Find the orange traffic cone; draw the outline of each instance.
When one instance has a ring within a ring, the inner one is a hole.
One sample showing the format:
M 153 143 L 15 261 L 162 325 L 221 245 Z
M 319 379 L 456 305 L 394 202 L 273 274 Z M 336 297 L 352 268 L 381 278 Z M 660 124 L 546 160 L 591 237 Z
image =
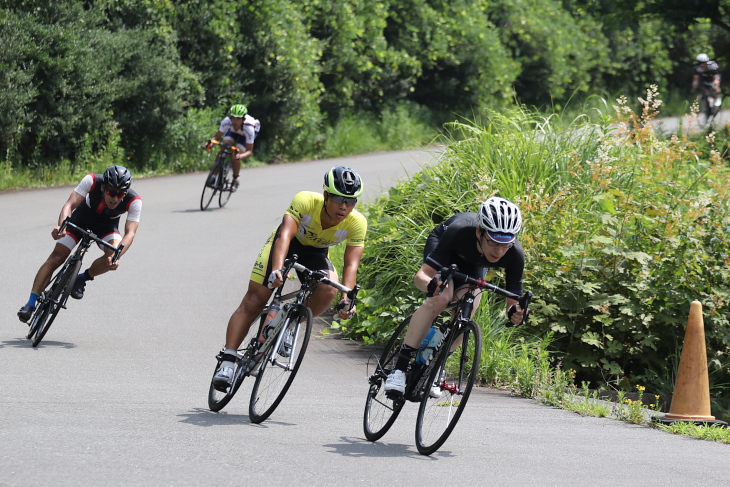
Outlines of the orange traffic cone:
M 663 416 L 669 420 L 708 421 L 712 421 L 716 418 L 711 415 L 708 370 L 704 327 L 701 302 L 695 300 L 691 304 L 687 328 L 670 408 L 670 411 Z

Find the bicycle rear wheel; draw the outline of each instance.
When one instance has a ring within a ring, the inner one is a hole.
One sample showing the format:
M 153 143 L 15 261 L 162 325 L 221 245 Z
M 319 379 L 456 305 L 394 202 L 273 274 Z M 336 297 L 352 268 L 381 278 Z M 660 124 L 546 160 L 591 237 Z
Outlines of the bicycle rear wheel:
M 232 385 L 225 391 L 218 390 L 214 385 L 212 379 L 209 388 L 208 401 L 209 409 L 216 412 L 219 411 L 229 403 L 240 387 L 244 379 L 247 375 L 245 368 L 247 359 L 251 356 L 251 340 L 257 337 L 260 325 L 265 319 L 268 312 L 268 307 L 251 324 L 246 337 L 242 343 L 247 344 L 247 350 L 244 351 L 244 359 L 236 361 L 235 365 Z M 215 366 L 214 376 L 218 369 L 220 362 Z
M 218 189 L 222 186 L 220 174 L 222 172 L 218 169 L 221 167 L 220 159 L 218 159 L 207 176 L 201 197 L 200 206 L 201 211 L 205 211 L 207 209 L 215 195 L 220 190 Z
M 289 312 L 281 332 L 285 336 L 290 331 L 293 335 L 291 351 L 287 358 L 280 355 L 283 344 L 278 351 L 274 345 L 264 352 L 264 358 L 258 370 L 249 405 L 249 415 L 252 423 L 260 423 L 269 417 L 277 407 L 288 390 L 298 371 L 305 354 L 311 334 L 312 324 L 312 311 L 303 305 L 297 310 Z
M 231 165 L 228 163 L 224 163 L 222 166 L 221 179 L 220 177 L 221 184 L 219 190 L 219 207 L 223 208 L 230 198 L 232 193 L 232 185 L 233 179 L 231 173 Z
M 387 377 L 392 370 L 397 360 L 397 357 L 404 339 L 412 316 L 408 316 L 398 327 L 393 334 L 380 357 L 375 369 L 369 378 L 369 388 L 365 406 L 363 427 L 366 438 L 370 441 L 377 441 L 389 430 L 402 409 L 404 402 L 403 398 L 392 399 L 386 396 L 384 389 L 384 384 Z
M 464 409 L 475 381 L 480 362 L 482 339 L 480 326 L 470 320 L 455 334 L 452 344 L 458 343 L 453 353 L 449 353 L 447 348 L 443 347 L 436 359 L 436 364 L 429 376 L 419 409 L 416 428 L 416 444 L 420 454 L 429 455 L 439 449 L 452 432 Z M 439 397 L 432 397 L 431 390 L 437 377 L 441 377 L 438 382 Z
M 32 339 L 32 346 L 37 347 L 51 326 L 61 308 L 64 306 L 67 301 L 74 284 L 75 280 L 79 273 L 82 263 L 79 259 L 74 264 L 67 267 L 59 278 L 50 292 L 50 299 L 47 300 L 43 315 L 39 317 L 39 321 L 35 325 L 35 335 Z

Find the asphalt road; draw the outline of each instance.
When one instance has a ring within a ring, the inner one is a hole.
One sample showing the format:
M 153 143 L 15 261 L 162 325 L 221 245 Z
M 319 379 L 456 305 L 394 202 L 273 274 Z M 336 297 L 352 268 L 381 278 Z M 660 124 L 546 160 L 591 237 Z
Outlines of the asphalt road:
M 402 152 L 247 169 L 243 172 L 241 188 L 223 210 L 198 211 L 203 173 L 134 181 L 145 202 L 137 239 L 117 271 L 89 283 L 84 300 L 70 302 L 37 350 L 24 338 L 28 328 L 16 319 L 17 309 L 26 301 L 34 274 L 54 246 L 50 234 L 61 207 L 74 187 L 0 193 L 3 228 L 0 257 L 0 433 L 0 486 L 55 485 L 436 485 L 451 481 L 466 485 L 728 485 L 730 446 L 674 436 L 653 429 L 607 419 L 589 418 L 495 390 L 476 389 L 454 433 L 440 450 L 430 457 L 419 456 L 414 443 L 416 405 L 408 404 L 390 432 L 379 443 L 366 442 L 361 428 L 366 390 L 366 362 L 370 351 L 352 342 L 314 336 L 299 374 L 279 409 L 262 425 L 253 425 L 246 414 L 252 381 L 248 378 L 232 402 L 218 415 L 207 410 L 206 396 L 217 353 L 223 343 L 227 320 L 243 295 L 256 254 L 297 190 L 320 190 L 323 173 L 336 163 L 351 165 L 363 175 L 369 199 L 433 158 L 424 152 Z M 101 254 L 93 248 L 90 257 Z

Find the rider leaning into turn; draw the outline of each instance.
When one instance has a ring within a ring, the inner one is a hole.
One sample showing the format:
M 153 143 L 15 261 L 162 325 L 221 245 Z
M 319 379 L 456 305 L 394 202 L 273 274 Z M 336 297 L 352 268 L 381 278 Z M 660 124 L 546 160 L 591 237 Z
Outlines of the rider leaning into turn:
M 120 244 L 125 244 L 119 258 L 127 252 L 134 239 L 139 223 L 142 206 L 142 199 L 135 191 L 130 189 L 132 178 L 131 173 L 123 166 L 116 165 L 108 167 L 103 174 L 87 174 L 71 194 L 61 211 L 57 225 L 50 234 L 57 242 L 51 254 L 38 271 L 34 280 L 29 300 L 18 312 L 19 320 L 27 323 L 35 309 L 37 298 L 50 281 L 55 270 L 64 263 L 82 236 L 75 228 L 67 227 L 64 232 L 58 232 L 66 217 L 71 216 L 70 222 L 96 234 L 104 241 L 116 247 Z M 120 260 L 112 265 L 113 250 L 103 247 L 104 255 L 95 260 L 88 269 L 78 276 L 72 289 L 71 296 L 76 299 L 81 299 L 84 294 L 86 282 L 108 271 L 117 270 Z M 119 232 L 118 225 L 120 217 L 127 212 L 124 237 Z
M 224 391 L 232 382 L 234 363 L 237 357 L 237 351 L 248 332 L 251 324 L 262 312 L 274 289 L 283 284 L 282 270 L 285 260 L 296 253 L 299 263 L 312 270 L 325 270 L 332 281 L 338 281 L 338 276 L 328 257 L 328 247 L 346 241 L 342 285 L 352 289 L 356 284 L 357 271 L 363 253 L 367 222 L 364 216 L 354 209 L 358 197 L 363 193 L 363 184 L 359 175 L 352 168 L 335 166 L 324 175 L 324 194 L 306 191 L 300 192 L 295 196 L 284 215 L 281 224 L 268 238 L 254 265 L 247 291 L 241 303 L 229 319 L 226 335 L 226 343 L 221 364 L 214 376 L 213 384 Z M 324 312 L 331 304 L 338 290 L 330 286 L 318 286 L 306 304 L 311 310 L 314 318 Z M 339 319 L 348 319 L 355 311 L 354 306 L 351 311 L 339 310 Z M 350 304 L 344 292 L 341 296 L 341 303 Z
M 520 210 L 515 204 L 503 198 L 494 196 L 482 203 L 478 213 L 458 213 L 434 228 L 427 238 L 424 250 L 424 262 L 414 278 L 414 284 L 419 290 L 433 294 L 441 284 L 439 270 L 457 263 L 460 272 L 476 279 L 483 279 L 488 268 L 505 268 L 506 290 L 516 294 L 522 294 L 522 279 L 524 267 L 524 254 L 521 244 L 515 239 L 522 223 Z M 449 303 L 461 297 L 468 289 L 464 281 L 455 278 L 444 289 L 441 294 L 428 297 L 413 315 L 394 368 L 386 380 L 384 390 L 405 393 L 407 367 L 436 317 L 444 311 Z M 507 298 L 507 314 L 511 323 L 520 324 L 523 317 L 523 312 L 517 301 Z M 478 308 L 481 296 L 477 295 L 474 304 L 474 312 Z
M 720 86 L 721 76 L 719 72 L 719 68 L 717 64 L 714 60 L 710 60 L 708 55 L 704 53 L 700 53 L 696 59 L 697 63 L 694 69 L 694 73 L 692 83 L 691 91 L 693 94 L 699 85 L 700 80 L 712 86 L 715 97 L 720 95 Z
M 223 119 L 216 134 L 206 144 L 206 150 L 210 151 L 213 140 L 220 141 L 223 136 L 223 142 L 237 147 L 239 151 L 231 153 L 233 176 L 232 190 L 236 190 L 239 185 L 239 176 L 241 165 L 241 161 L 251 156 L 253 152 L 254 145 L 254 141 L 260 129 L 260 121 L 248 115 L 248 111 L 246 106 L 241 104 L 231 106 L 230 115 Z

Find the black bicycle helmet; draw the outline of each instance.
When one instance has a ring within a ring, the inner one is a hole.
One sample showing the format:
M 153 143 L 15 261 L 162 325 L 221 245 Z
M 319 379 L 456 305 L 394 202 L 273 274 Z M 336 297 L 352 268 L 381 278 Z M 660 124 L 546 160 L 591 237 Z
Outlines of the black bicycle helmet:
M 340 166 L 335 166 L 324 175 L 324 190 L 333 195 L 358 198 L 363 191 L 363 185 L 360 177 L 352 168 Z
M 105 185 L 118 190 L 127 190 L 131 186 L 132 178 L 130 171 L 124 167 L 119 165 L 113 165 L 106 169 L 103 176 L 103 181 Z

